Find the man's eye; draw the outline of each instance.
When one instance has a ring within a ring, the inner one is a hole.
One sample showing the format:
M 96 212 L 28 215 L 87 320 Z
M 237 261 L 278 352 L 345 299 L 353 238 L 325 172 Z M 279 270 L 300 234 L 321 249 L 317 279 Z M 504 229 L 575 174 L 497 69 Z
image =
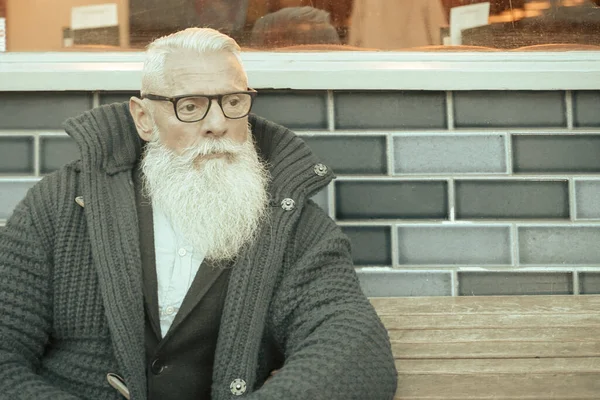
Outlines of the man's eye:
M 180 105 L 179 110 L 182 112 L 194 112 L 197 108 L 197 106 L 195 104 L 191 103 L 188 103 Z
M 239 105 L 240 103 L 239 99 L 236 98 L 228 100 L 228 102 L 230 106 L 235 107 Z

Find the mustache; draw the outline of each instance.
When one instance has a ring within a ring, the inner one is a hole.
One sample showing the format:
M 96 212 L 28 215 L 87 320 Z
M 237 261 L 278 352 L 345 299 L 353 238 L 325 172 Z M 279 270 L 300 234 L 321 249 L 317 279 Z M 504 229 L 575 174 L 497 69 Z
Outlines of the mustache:
M 154 141 L 147 144 L 146 152 L 156 149 L 164 149 L 169 156 L 172 167 L 191 165 L 197 160 L 212 155 L 225 155 L 230 159 L 236 157 L 244 152 L 244 148 L 249 145 L 247 142 L 239 143 L 227 138 L 213 139 L 208 139 L 204 138 L 202 142 L 183 149 L 178 154 L 172 149 L 165 148 L 159 140 Z
M 204 139 L 200 144 L 189 147 L 183 150 L 183 154 L 191 153 L 195 156 L 206 156 L 214 154 L 238 154 L 244 149 L 244 143 L 239 143 L 227 138 L 223 138 L 221 139 Z
M 227 137 L 205 137 L 190 146 L 177 151 L 173 149 L 165 147 L 160 137 L 160 132 L 157 124 L 154 123 L 152 139 L 147 143 L 146 150 L 146 154 L 152 150 L 163 149 L 168 157 L 172 167 L 184 167 L 195 163 L 203 158 L 213 155 L 224 155 L 228 160 L 232 161 L 243 155 L 247 147 L 254 147 L 254 141 L 250 124 L 247 125 L 247 136 L 246 140 L 240 143 Z
M 181 149 L 178 156 L 172 149 L 169 153 L 172 156 L 193 160 L 201 156 L 207 156 L 215 154 L 219 154 L 236 155 L 244 151 L 244 149 L 249 143 L 253 144 L 252 128 L 249 122 L 247 126 L 247 137 L 246 141 L 240 143 L 227 138 L 219 138 L 209 137 L 205 138 L 198 144 L 194 144 L 188 147 Z M 160 138 L 160 131 L 155 121 L 154 123 L 152 137 L 148 144 L 150 148 L 163 147 Z

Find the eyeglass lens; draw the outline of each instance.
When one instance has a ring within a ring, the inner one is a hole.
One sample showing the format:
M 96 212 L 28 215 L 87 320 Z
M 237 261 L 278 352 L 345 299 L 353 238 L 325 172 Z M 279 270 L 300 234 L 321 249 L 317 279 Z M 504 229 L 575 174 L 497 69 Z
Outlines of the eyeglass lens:
M 210 105 L 210 98 L 202 96 L 195 96 L 179 99 L 176 110 L 179 118 L 184 121 L 192 121 L 204 118 Z M 222 96 L 221 106 L 224 115 L 229 118 L 241 118 L 249 113 L 252 101 L 251 95 L 243 93 L 234 93 Z

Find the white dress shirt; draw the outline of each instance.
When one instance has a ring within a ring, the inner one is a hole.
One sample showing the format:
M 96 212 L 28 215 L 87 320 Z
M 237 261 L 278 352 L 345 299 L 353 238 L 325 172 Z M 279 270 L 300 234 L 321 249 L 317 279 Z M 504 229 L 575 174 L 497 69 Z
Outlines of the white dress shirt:
M 159 208 L 153 206 L 153 220 L 155 253 L 159 312 L 161 331 L 163 338 L 170 328 L 204 258 L 204 254 L 201 254 L 188 244 L 174 227 L 166 216 Z

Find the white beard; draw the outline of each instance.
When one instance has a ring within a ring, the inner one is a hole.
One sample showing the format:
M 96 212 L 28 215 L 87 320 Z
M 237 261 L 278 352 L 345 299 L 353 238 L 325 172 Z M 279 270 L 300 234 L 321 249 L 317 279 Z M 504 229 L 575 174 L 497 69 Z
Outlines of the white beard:
M 268 201 L 267 186 L 269 177 L 267 169 L 258 156 L 249 129 L 247 142 L 240 144 L 235 143 L 228 139 L 204 139 L 202 144 L 185 150 L 180 156 L 167 148 L 157 139 L 148 143 L 142 162 L 142 168 L 144 175 L 144 189 L 154 205 L 161 209 L 174 226 L 192 246 L 209 260 L 234 260 L 244 248 L 253 242 L 266 215 Z M 226 156 L 206 159 L 209 154 L 224 154 Z

